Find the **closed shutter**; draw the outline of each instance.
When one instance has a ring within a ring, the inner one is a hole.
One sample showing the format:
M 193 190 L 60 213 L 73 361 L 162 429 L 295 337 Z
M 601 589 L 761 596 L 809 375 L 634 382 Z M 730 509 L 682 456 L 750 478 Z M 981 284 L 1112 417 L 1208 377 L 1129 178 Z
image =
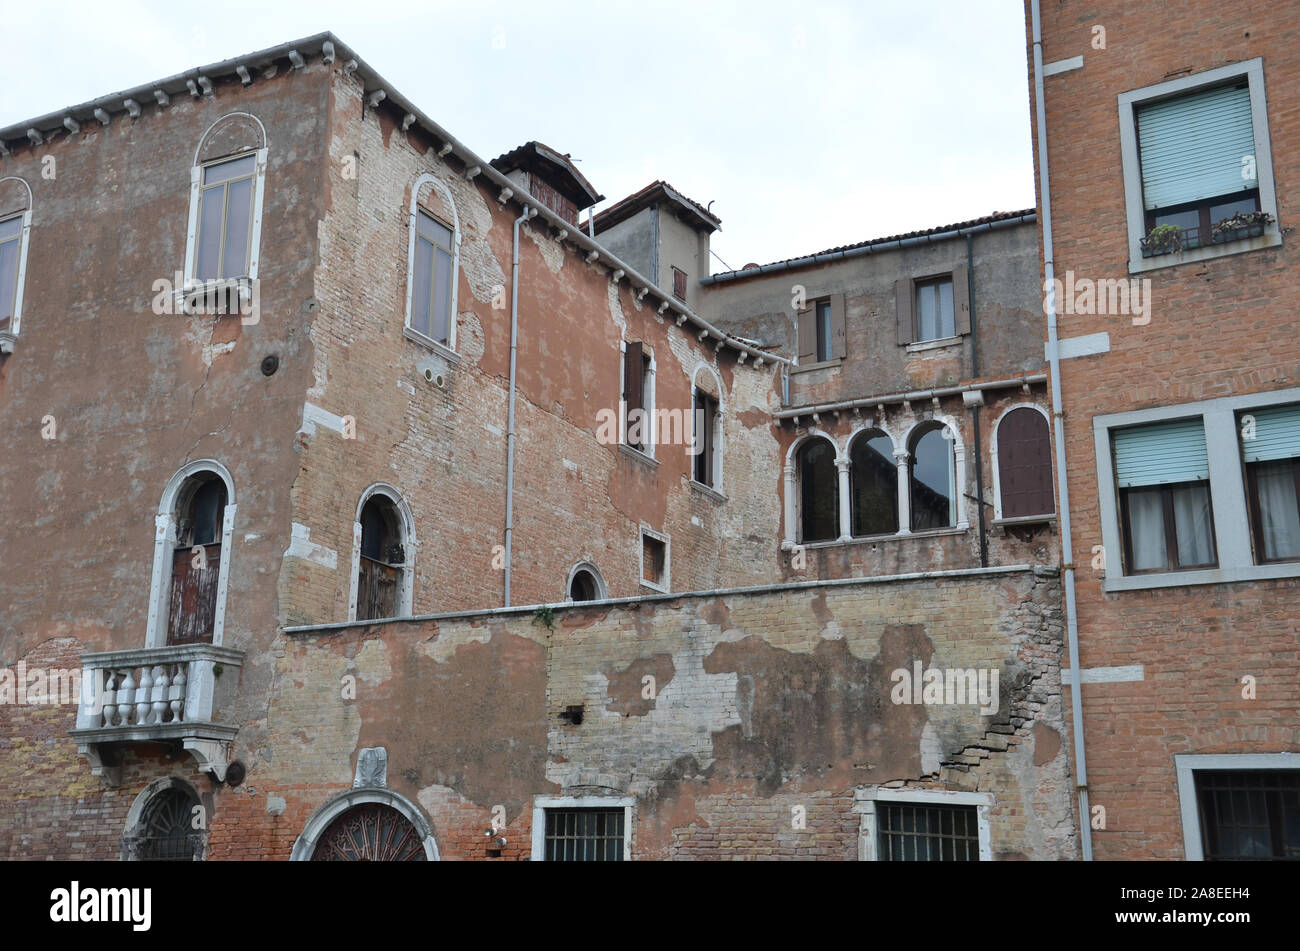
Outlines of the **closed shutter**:
M 1173 484 L 1209 480 L 1208 459 L 1202 418 L 1169 423 L 1115 430 L 1113 438 L 1117 483 L 1120 488 Z
M 1010 518 L 1052 514 L 1055 510 L 1052 482 L 1049 434 L 1047 420 L 1038 410 L 1026 407 L 1013 410 L 1001 419 L 997 434 L 999 485 L 1002 518 Z
M 846 354 L 846 311 L 845 296 L 841 294 L 833 294 L 830 299 L 831 341 L 831 358 L 843 358 Z
M 964 263 L 955 267 L 952 274 L 955 335 L 967 334 L 971 332 L 970 298 L 969 291 L 969 269 Z
M 1294 405 L 1247 411 L 1240 416 L 1243 456 L 1246 463 L 1275 461 L 1300 457 L 1300 406 Z
M 797 330 L 799 359 L 799 363 L 809 363 L 816 362 L 817 339 L 816 316 L 816 304 L 810 308 L 799 312 L 797 316 Z
M 624 398 L 628 412 L 643 408 L 643 342 L 627 342 L 624 357 Z
M 1254 163 L 1243 164 L 1243 158 L 1255 155 L 1249 88 L 1223 87 L 1141 107 L 1136 111 L 1145 209 L 1152 210 L 1224 195 L 1258 186 L 1256 178 L 1243 179 L 1243 170 L 1253 168 Z
M 909 278 L 896 280 L 896 304 L 898 339 L 900 345 L 911 343 L 914 339 L 915 335 L 913 313 L 914 304 L 913 300 L 914 290 L 913 281 Z

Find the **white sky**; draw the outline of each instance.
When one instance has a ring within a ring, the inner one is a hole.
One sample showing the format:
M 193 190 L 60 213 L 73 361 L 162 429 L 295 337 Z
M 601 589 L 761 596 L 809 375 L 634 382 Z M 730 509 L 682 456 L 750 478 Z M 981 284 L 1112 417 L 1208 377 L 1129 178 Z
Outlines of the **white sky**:
M 330 29 L 433 119 L 488 160 L 532 138 L 569 153 L 609 204 L 660 177 L 712 210 L 724 223 L 712 249 L 734 268 L 1034 204 L 1023 7 L 1020 0 L 868 0 L 840 3 L 823 0 L 662 0 L 655 2 L 548 0 L 448 0 L 433 3 L 231 0 L 215 5 L 144 0 L 80 3 L 7 4 L 0 50 L 9 81 L 0 85 L 0 127 L 193 68 Z

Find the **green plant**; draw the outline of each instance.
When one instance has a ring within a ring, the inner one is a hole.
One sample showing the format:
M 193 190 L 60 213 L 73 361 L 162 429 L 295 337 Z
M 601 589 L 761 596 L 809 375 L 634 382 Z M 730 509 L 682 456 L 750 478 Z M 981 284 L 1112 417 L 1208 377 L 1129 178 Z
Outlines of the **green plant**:
M 553 609 L 549 606 L 544 605 L 536 609 L 533 615 L 532 623 L 537 624 L 539 621 L 546 626 L 548 630 L 554 631 L 554 623 L 555 617 Z
M 1240 212 L 1218 222 L 1213 227 L 1214 236 L 1219 237 L 1232 234 L 1239 230 L 1269 224 L 1274 220 L 1272 215 L 1266 212 L 1259 211 L 1255 212 Z
M 215 664 L 213 668 L 213 673 L 215 677 L 220 677 L 224 671 L 223 665 L 219 664 Z

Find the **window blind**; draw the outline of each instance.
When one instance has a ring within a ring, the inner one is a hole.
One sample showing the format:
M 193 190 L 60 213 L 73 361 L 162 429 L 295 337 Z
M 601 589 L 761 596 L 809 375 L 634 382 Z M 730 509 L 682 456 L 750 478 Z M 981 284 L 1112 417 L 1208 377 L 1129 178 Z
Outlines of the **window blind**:
M 1120 488 L 1174 484 L 1209 479 L 1208 462 L 1203 420 L 1198 419 L 1116 430 L 1113 437 L 1117 483 Z
M 1253 163 L 1243 163 L 1243 158 L 1255 154 L 1249 88 L 1222 87 L 1138 108 L 1137 117 L 1145 209 L 1164 208 L 1257 187 Z M 1242 177 L 1250 171 L 1253 177 Z
M 1246 463 L 1283 460 L 1300 456 L 1300 406 L 1292 405 L 1252 410 L 1242 413 L 1239 419 L 1243 457 Z

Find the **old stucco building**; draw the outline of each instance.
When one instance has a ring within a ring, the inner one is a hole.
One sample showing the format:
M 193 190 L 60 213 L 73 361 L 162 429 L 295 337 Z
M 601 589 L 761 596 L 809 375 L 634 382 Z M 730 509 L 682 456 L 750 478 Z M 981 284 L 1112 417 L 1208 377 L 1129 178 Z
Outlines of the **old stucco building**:
M 0 130 L 0 401 L 8 427 L 0 509 L 0 692 L 0 853 L 8 857 L 413 858 L 1076 858 L 1079 845 L 1061 681 L 1064 633 L 1033 210 L 1013 212 L 711 276 L 707 240 L 721 220 L 662 181 L 586 219 L 602 196 L 562 153 L 534 141 L 487 162 L 430 119 L 332 35 L 323 33 Z M 62 672 L 73 672 L 83 703 L 57 696 Z

